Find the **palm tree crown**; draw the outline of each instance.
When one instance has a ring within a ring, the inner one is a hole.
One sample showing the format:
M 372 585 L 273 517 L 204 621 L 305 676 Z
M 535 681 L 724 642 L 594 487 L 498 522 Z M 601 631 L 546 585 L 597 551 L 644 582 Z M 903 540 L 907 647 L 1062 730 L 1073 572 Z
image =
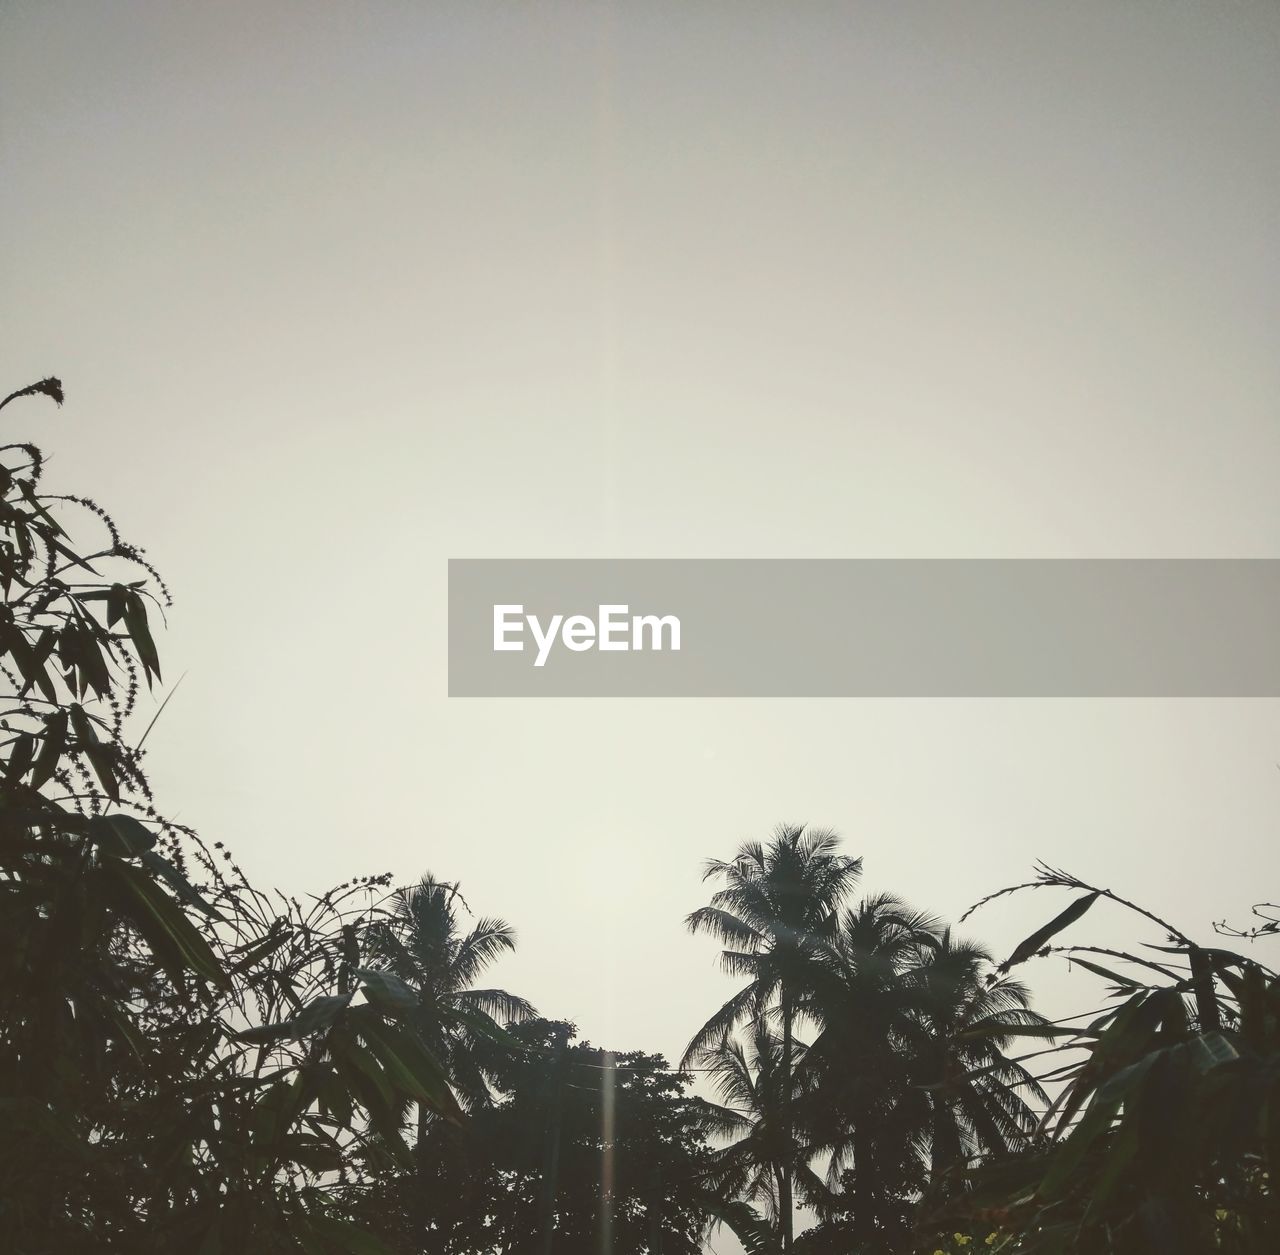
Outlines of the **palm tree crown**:
M 401 890 L 395 896 L 392 919 L 376 929 L 372 936 L 373 965 L 395 975 L 418 993 L 417 1028 L 425 1043 L 446 1063 L 461 1104 L 472 1109 L 491 1100 L 482 1044 L 486 1029 L 528 1020 L 537 1013 L 526 1000 L 498 988 L 474 988 L 474 983 L 497 958 L 515 948 L 515 931 L 502 919 L 483 917 L 464 933 L 459 925 L 459 908 L 467 909 L 458 884 L 439 881 L 427 873 L 418 884 Z
M 831 830 L 784 826 L 777 829 L 767 846 L 755 841 L 744 844 L 732 861 L 709 860 L 703 879 L 721 878 L 724 885 L 713 894 L 709 905 L 692 912 L 685 921 L 691 933 L 709 933 L 724 945 L 720 962 L 728 974 L 752 978 L 693 1036 L 682 1060 L 687 1066 L 705 1050 L 714 1050 L 727 1032 L 748 1019 L 758 1019 L 776 998 L 792 999 L 797 997 L 810 961 L 834 931 L 840 906 L 854 889 L 861 872 L 861 860 L 838 854 L 838 836 Z
M 785 825 L 777 829 L 768 844 L 745 843 L 732 861 L 709 861 L 703 879 L 718 878 L 723 882 L 707 906 L 694 911 L 685 921 L 691 932 L 708 932 L 723 944 L 722 967 L 732 975 L 749 977 L 747 985 L 725 1003 L 694 1036 L 685 1052 L 684 1063 L 714 1055 L 737 1026 L 747 1019 L 762 1026 L 776 1008 L 781 1030 L 776 1086 L 771 1087 L 778 1110 L 771 1122 L 779 1129 L 777 1157 L 771 1167 L 778 1184 L 777 1207 L 784 1251 L 791 1248 L 793 1233 L 793 1182 L 795 1171 L 793 1112 L 794 1021 L 812 962 L 837 926 L 840 906 L 853 889 L 861 872 L 861 860 L 838 853 L 838 836 L 830 830 Z

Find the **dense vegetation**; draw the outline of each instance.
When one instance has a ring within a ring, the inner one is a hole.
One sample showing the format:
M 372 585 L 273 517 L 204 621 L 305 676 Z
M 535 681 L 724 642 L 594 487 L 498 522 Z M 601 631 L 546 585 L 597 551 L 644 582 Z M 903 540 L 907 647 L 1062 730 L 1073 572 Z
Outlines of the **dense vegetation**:
M 169 600 L 162 580 L 93 500 L 47 492 L 35 445 L 0 448 L 0 668 L 5 686 L 0 781 L 0 1233 L 22 1255 L 68 1252 L 425 1252 L 690 1253 L 699 1251 L 709 1226 L 729 1224 L 750 1251 L 858 1255 L 986 1249 L 1025 1252 L 1271 1252 L 1280 1248 L 1273 1182 L 1280 1150 L 1280 987 L 1269 967 L 1233 949 L 1203 946 L 1119 896 L 1046 867 L 1029 887 L 1071 892 L 1072 902 L 1001 964 L 943 922 L 888 894 L 861 891 L 862 867 L 828 831 L 787 826 L 708 865 L 711 895 L 687 927 L 715 938 L 738 989 L 693 1035 L 679 1069 L 643 1050 L 601 1049 L 485 978 L 515 939 L 505 921 L 474 916 L 458 885 L 430 877 L 400 888 L 386 875 L 363 875 L 306 902 L 249 885 L 227 849 L 168 819 L 152 795 L 134 725 L 140 690 L 162 679 L 153 626 Z M 1013 967 L 1060 953 L 1104 982 L 1099 1013 L 1083 1027 L 1043 1022 Z M 1053 944 L 1100 902 L 1138 912 L 1156 932 L 1149 954 Z M 1266 911 L 1234 943 L 1274 936 L 1280 924 Z M 43 396 L 61 404 L 61 384 L 49 378 L 4 400 Z M 102 538 L 87 548 L 67 532 L 75 521 Z

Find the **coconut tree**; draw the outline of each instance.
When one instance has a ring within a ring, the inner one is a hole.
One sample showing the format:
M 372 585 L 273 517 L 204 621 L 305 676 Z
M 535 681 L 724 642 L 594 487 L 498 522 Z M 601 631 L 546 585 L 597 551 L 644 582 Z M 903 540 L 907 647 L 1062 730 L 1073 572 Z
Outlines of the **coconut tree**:
M 700 1055 L 723 1103 L 707 1104 L 709 1131 L 729 1141 L 715 1152 L 706 1180 L 709 1188 L 722 1200 L 738 1199 L 760 1206 L 775 1225 L 781 1226 L 781 1200 L 788 1167 L 791 1180 L 803 1179 L 810 1193 L 824 1189 L 807 1165 L 805 1153 L 783 1126 L 783 1114 L 790 1109 L 797 1095 L 782 1093 L 783 1085 L 797 1086 L 804 1055 L 803 1043 L 793 1042 L 793 1069 L 790 1078 L 784 1077 L 781 1036 L 765 1016 L 750 1022 L 740 1034 L 727 1035 Z
M 948 1173 L 978 1154 L 995 1158 L 1025 1146 L 1039 1119 L 1026 1100 L 1047 1105 L 1046 1093 L 1026 1068 L 1006 1053 L 1023 1030 L 1045 1024 L 1045 1020 L 1029 1008 L 1029 991 L 1021 981 L 998 975 L 992 956 L 979 945 L 957 939 L 949 928 L 918 952 L 918 962 L 906 978 L 918 995 L 909 1047 L 914 1074 L 928 1107 L 930 1188 L 936 1193 L 948 1189 Z
M 722 966 L 730 975 L 747 978 L 747 983 L 722 1006 L 693 1037 L 685 1053 L 683 1067 L 716 1053 L 737 1026 L 745 1022 L 760 1025 L 775 1013 L 779 1027 L 779 1082 L 772 1092 L 780 1107 L 777 1117 L 781 1145 L 795 1147 L 792 1093 L 795 1021 L 816 959 L 837 930 L 840 907 L 854 888 L 861 871 L 861 860 L 838 853 L 838 836 L 829 830 L 785 825 L 777 829 L 767 844 L 749 842 L 730 861 L 712 860 L 707 864 L 703 880 L 718 879 L 721 883 L 708 904 L 689 915 L 686 922 L 692 933 L 708 933 L 722 943 Z M 777 1156 L 778 1211 L 784 1251 L 792 1247 L 794 1155 L 791 1148 Z
M 899 1223 L 904 1184 L 914 1188 L 923 1183 L 923 1161 L 928 1149 L 928 1101 L 915 1082 L 914 1056 L 921 1033 L 924 993 L 912 974 L 942 932 L 940 922 L 893 895 L 880 892 L 843 911 L 838 931 L 815 957 L 801 1009 L 818 1030 L 802 1067 L 807 1095 L 803 1116 L 814 1152 L 827 1156 L 827 1186 L 833 1191 L 840 1182 L 852 1197 L 841 1199 L 842 1208 L 853 1211 L 864 1243 L 877 1240 Z
M 371 966 L 392 973 L 413 990 L 419 999 L 414 1022 L 423 1041 L 446 1066 L 459 1101 L 467 1110 L 486 1105 L 491 1099 L 485 1049 L 500 1027 L 532 1018 L 537 1013 L 528 1001 L 499 988 L 475 988 L 475 982 L 496 959 L 515 948 L 516 932 L 502 919 L 483 917 L 464 932 L 458 915 L 468 908 L 457 883 L 444 882 L 427 873 L 418 884 L 396 892 L 390 921 L 370 931 Z M 420 1105 L 418 1137 L 421 1142 L 432 1113 Z
M 902 1165 L 914 1162 L 919 1189 L 945 1193 L 953 1170 L 976 1155 L 999 1156 L 1025 1145 L 1037 1119 L 1027 1099 L 1045 1102 L 1044 1091 L 1020 1063 L 1005 1053 L 1021 1031 L 1044 1022 L 1029 1007 L 1026 987 L 1006 977 L 998 979 L 990 955 L 978 945 L 956 939 L 950 929 L 883 894 L 843 914 L 840 932 L 826 950 L 802 1010 L 822 1027 L 807 1056 L 808 1087 L 819 1099 L 807 1113 L 814 1149 L 831 1153 L 829 1181 L 852 1164 L 851 1179 L 868 1216 L 892 1193 L 884 1189 L 900 1179 Z

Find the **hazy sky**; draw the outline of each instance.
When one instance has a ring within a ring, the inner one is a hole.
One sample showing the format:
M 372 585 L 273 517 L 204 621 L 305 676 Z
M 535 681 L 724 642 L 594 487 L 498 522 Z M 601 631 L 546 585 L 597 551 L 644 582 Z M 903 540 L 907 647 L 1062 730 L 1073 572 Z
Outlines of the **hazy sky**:
M 456 876 L 476 909 L 510 918 L 522 939 L 499 979 L 603 1045 L 678 1052 L 729 987 L 681 918 L 703 900 L 699 864 L 788 819 L 836 826 L 866 861 L 867 882 L 951 915 L 1044 858 L 1109 883 L 1193 928 L 1272 894 L 1280 792 L 1280 705 L 1262 701 L 449 701 L 445 696 L 445 559 L 484 556 L 1280 556 L 1280 127 L 1280 7 L 1273 3 L 507 4 L 8 3 L 0 20 L 4 392 L 52 372 L 66 381 L 68 405 L 10 407 L 7 438 L 37 437 L 54 455 L 49 485 L 98 497 L 162 567 L 179 599 L 162 650 L 167 677 L 187 677 L 152 739 L 151 767 L 164 806 L 233 848 L 253 879 L 310 890 L 368 871 Z M 979 915 L 975 930 L 1003 951 L 1058 904 L 1041 895 Z M 1050 1011 L 1082 1010 L 1096 988 L 1042 965 L 1031 973 Z

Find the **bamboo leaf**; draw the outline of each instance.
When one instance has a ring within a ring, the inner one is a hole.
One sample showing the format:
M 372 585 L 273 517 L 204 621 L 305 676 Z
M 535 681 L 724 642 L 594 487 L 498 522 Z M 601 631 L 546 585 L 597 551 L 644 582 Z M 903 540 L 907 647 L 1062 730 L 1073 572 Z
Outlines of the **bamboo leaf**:
M 120 814 L 93 817 L 87 822 L 90 837 L 115 854 L 126 857 L 138 855 L 152 848 L 157 840 L 155 834 L 133 816 Z
M 1142 988 L 1139 982 L 1103 966 L 1081 958 L 1073 954 L 1070 959 L 1071 963 L 1081 967 L 1090 972 L 1114 983 L 1122 989 L 1131 990 Z
M 150 850 L 143 850 L 138 855 L 139 859 L 158 876 L 167 882 L 181 900 L 194 907 L 208 918 L 219 920 L 223 918 L 219 913 L 171 862 Z
M 1084 915 L 1100 895 L 1096 891 L 1076 900 L 1051 921 L 1023 941 L 1000 967 L 1000 972 L 1005 972 L 1028 959 L 1044 948 L 1051 939 Z
M 234 1035 L 236 1040 L 252 1044 L 268 1044 L 289 1040 L 300 1040 L 330 1028 L 350 1003 L 353 994 L 342 995 L 323 995 L 312 1000 L 295 1015 L 283 1021 L 249 1028 Z
M 382 1009 L 394 1014 L 416 1010 L 419 1006 L 419 998 L 415 991 L 393 974 L 359 967 L 353 974 L 361 981 L 361 988 L 370 1002 Z
M 229 988 L 227 978 L 210 946 L 186 917 L 178 903 L 164 893 L 146 873 L 109 854 L 102 859 L 102 870 L 112 883 L 123 890 L 126 902 L 132 902 L 136 908 L 130 913 L 143 936 L 154 942 L 159 940 L 162 947 L 176 951 L 191 970 L 214 985 Z
M 53 776 L 59 761 L 66 747 L 68 724 L 68 713 L 65 709 L 56 711 L 46 718 L 40 750 L 35 758 L 31 781 L 32 788 L 38 789 Z
M 81 704 L 75 703 L 69 707 L 71 725 L 78 739 L 78 748 L 86 755 L 106 794 L 115 802 L 120 802 L 120 790 L 114 772 L 108 747 L 99 741 L 91 720 Z
M 145 603 L 141 595 L 131 590 L 126 594 L 124 615 L 126 626 L 142 663 L 150 686 L 153 674 L 158 681 L 161 677 L 159 656 L 148 625 Z

